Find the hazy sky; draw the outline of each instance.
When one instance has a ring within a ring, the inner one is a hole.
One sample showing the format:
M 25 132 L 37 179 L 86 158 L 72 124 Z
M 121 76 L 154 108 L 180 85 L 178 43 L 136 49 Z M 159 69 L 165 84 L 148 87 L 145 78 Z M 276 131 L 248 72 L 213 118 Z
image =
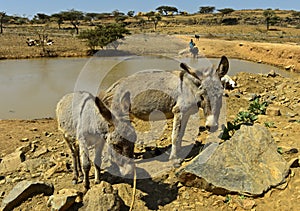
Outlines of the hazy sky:
M 174 6 L 180 10 L 178 11 L 185 11 L 192 13 L 199 11 L 199 7 L 204 6 L 213 6 L 217 9 L 227 8 L 240 9 L 255 9 L 259 8 L 264 9 L 270 8 L 275 9 L 284 9 L 300 11 L 300 0 L 0 0 L 0 12 L 4 11 L 9 15 L 14 15 L 25 16 L 31 18 L 38 13 L 53 14 L 62 11 L 66 11 L 72 9 L 78 10 L 84 12 L 95 12 L 99 13 L 104 12 L 111 12 L 117 9 L 121 12 L 127 13 L 128 11 L 132 10 L 136 12 L 142 11 L 143 12 L 154 11 L 159 6 L 165 5 L 170 6 Z

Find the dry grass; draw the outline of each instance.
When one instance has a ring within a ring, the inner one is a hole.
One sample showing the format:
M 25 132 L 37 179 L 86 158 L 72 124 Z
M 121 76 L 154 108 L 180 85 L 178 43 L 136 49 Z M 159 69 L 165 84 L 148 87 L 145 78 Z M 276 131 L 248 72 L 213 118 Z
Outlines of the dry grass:
M 138 20 L 134 18 L 126 20 L 134 24 L 129 25 L 129 30 L 133 33 L 154 33 L 188 35 L 200 34 L 202 38 L 207 38 L 233 40 L 245 40 L 255 42 L 291 43 L 300 44 L 300 30 L 295 27 L 270 27 L 274 30 L 267 31 L 265 25 L 248 25 L 244 24 L 227 26 L 225 25 L 214 25 L 192 24 L 190 22 L 198 22 L 210 20 L 219 20 L 223 18 L 220 14 L 197 14 L 197 15 L 165 17 L 159 23 L 156 31 L 153 30 L 153 24 L 150 23 L 143 27 L 138 25 Z M 1 45 L 0 52 L 0 59 L 23 58 L 29 58 L 40 57 L 43 50 L 41 47 L 29 47 L 26 43 L 26 38 L 38 39 L 38 34 L 44 30 L 48 34 L 49 38 L 54 40 L 54 45 L 45 47 L 56 55 L 64 57 L 73 56 L 86 56 L 88 49 L 84 41 L 77 39 L 71 25 L 67 23 L 63 24 L 61 30 L 59 30 L 57 24 L 53 23 L 49 25 L 25 25 L 19 26 L 13 25 L 5 26 L 4 30 L 4 34 L 0 35 L 0 41 Z M 264 10 L 242 10 L 233 12 L 229 17 L 236 17 L 244 19 L 248 17 L 262 19 Z M 276 15 L 285 18 L 291 16 L 292 11 L 286 11 L 276 10 Z M 79 29 L 83 30 L 91 27 L 88 22 L 81 22 Z M 113 22 L 113 18 L 106 21 Z M 147 17 L 140 17 L 145 19 Z

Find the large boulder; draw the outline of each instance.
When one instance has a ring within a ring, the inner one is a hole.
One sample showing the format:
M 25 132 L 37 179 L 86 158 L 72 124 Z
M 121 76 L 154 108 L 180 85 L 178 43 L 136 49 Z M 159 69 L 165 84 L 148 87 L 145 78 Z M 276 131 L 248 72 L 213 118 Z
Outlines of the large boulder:
M 270 133 L 266 128 L 258 125 L 252 126 L 243 126 L 235 133 L 231 139 L 220 145 L 213 143 L 206 148 L 186 166 L 179 171 L 178 174 L 180 181 L 185 184 L 200 187 L 219 194 L 225 194 L 229 192 L 236 192 L 248 195 L 260 195 L 269 189 L 283 183 L 289 171 L 289 167 L 287 163 L 277 151 L 277 147 Z
M 12 210 L 16 207 L 20 205 L 21 203 L 29 198 L 42 193 L 45 195 L 52 195 L 54 191 L 54 188 L 52 184 L 48 184 L 43 182 L 33 181 L 22 181 L 18 183 L 14 186 L 14 187 L 4 199 L 3 199 L 1 207 L 2 211 L 7 211 Z

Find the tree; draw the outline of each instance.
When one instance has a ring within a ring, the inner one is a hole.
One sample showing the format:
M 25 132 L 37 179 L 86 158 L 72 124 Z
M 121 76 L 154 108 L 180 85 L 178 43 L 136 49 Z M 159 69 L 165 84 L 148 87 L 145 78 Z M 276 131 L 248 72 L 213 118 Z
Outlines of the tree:
M 102 49 L 109 44 L 119 39 L 124 38 L 124 35 L 129 34 L 130 34 L 129 30 L 127 30 L 123 24 L 113 23 L 112 23 L 105 25 L 103 24 L 99 25 L 94 29 L 88 29 L 81 32 L 79 36 L 80 39 L 85 39 L 87 40 L 87 44 L 91 51 L 92 52 L 94 52 L 98 46 Z
M 58 28 L 61 29 L 61 24 L 63 24 L 64 23 L 63 18 L 64 17 L 60 14 L 52 14 L 50 20 L 51 20 L 57 23 L 58 24 Z
M 162 17 L 161 18 L 160 14 L 156 14 L 149 19 L 153 22 L 154 26 L 154 30 L 158 29 L 157 28 L 157 24 L 158 26 L 159 21 L 161 21 Z
M 225 8 L 223 9 L 219 9 L 218 11 L 222 13 L 222 16 L 230 14 L 235 11 L 234 9 L 230 8 Z
M 0 34 L 3 34 L 3 26 L 4 20 L 6 16 L 6 13 L 4 12 L 0 12 Z
M 94 25 L 94 19 L 95 21 L 98 15 L 98 13 L 86 13 L 84 19 L 85 21 L 89 21 L 90 23 L 90 25 Z
M 157 8 L 156 9 L 159 13 L 163 15 L 163 14 L 168 15 L 170 14 L 168 13 L 173 13 L 171 14 L 175 13 L 173 12 L 178 13 L 178 9 L 176 7 L 168 6 L 161 6 Z
M 84 17 L 84 16 L 83 12 L 74 10 L 74 9 L 67 11 L 63 11 L 59 13 L 62 16 L 63 20 L 70 21 L 70 22 L 73 26 L 76 31 L 76 34 L 79 34 L 79 30 L 78 25 L 79 27 L 80 21 L 78 20 L 82 20 Z
M 277 22 L 278 22 L 279 18 L 272 9 L 268 8 L 270 9 L 265 10 L 263 13 L 263 14 L 265 18 L 267 29 L 268 31 L 269 29 L 270 24 L 274 24 L 273 25 Z
M 212 6 L 203 6 L 199 8 L 199 13 L 202 14 L 206 14 L 213 13 L 216 8 Z
M 38 23 L 44 24 L 45 23 L 50 21 L 50 16 L 47 15 L 42 13 L 38 13 L 34 16 L 33 21 L 33 22 Z
M 155 12 L 153 11 L 149 11 L 151 12 L 147 12 L 145 15 L 147 18 L 149 22 L 151 18 L 151 17 L 155 16 Z
M 133 17 L 135 13 L 134 11 L 128 11 L 127 14 L 129 17 Z
M 116 22 L 118 23 L 119 22 L 123 22 L 126 18 L 125 14 L 121 12 L 118 11 L 120 10 L 114 10 L 112 13 L 112 14 L 114 17 Z

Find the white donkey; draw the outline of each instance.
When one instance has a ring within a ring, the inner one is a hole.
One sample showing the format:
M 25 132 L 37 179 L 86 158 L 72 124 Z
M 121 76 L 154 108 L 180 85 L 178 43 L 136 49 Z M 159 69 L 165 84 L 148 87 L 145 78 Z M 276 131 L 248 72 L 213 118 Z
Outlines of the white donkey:
M 172 147 L 169 159 L 178 159 L 177 155 L 180 148 L 187 122 L 191 114 L 198 112 L 199 107 L 203 108 L 206 119 L 206 127 L 215 130 L 218 126 L 218 120 L 222 103 L 223 88 L 220 79 L 228 72 L 229 64 L 227 57 L 223 56 L 216 70 L 210 69 L 203 71 L 197 70 L 193 70 L 185 64 L 181 63 L 181 67 L 185 71 L 174 71 L 170 72 L 154 70 L 140 72 L 118 81 L 110 87 L 102 97 L 104 103 L 110 105 L 113 111 L 119 111 L 119 100 L 123 92 L 129 92 L 131 96 L 131 107 L 130 114 L 138 118 L 145 120 L 149 120 L 149 116 L 151 113 L 151 120 L 155 120 L 155 111 L 159 111 L 165 114 L 165 118 L 173 118 L 172 143 Z M 161 115 L 157 118 L 164 118 Z
M 133 158 L 134 143 L 136 140 L 136 133 L 129 120 L 128 113 L 122 113 L 123 115 L 116 116 L 111 112 L 99 98 L 94 96 L 87 92 L 75 92 L 66 95 L 58 102 L 56 112 L 58 124 L 58 128 L 63 132 L 65 140 L 68 144 L 71 150 L 73 159 L 73 171 L 74 175 L 73 179 L 73 183 L 77 183 L 80 170 L 80 164 L 82 164 L 85 192 L 89 189 L 90 185 L 89 178 L 89 171 L 91 167 L 90 161 L 89 148 L 95 149 L 95 157 L 94 161 L 95 169 L 95 182 L 100 183 L 100 172 L 102 151 L 105 143 L 109 143 L 109 149 L 113 148 L 118 152 L 113 154 L 112 159 L 120 168 L 120 174 L 125 175 L 133 172 L 134 165 L 131 158 Z M 126 92 L 121 98 L 120 111 L 128 112 L 130 104 L 130 93 Z M 124 156 L 116 157 L 117 153 Z M 81 159 L 79 161 L 79 153 Z

